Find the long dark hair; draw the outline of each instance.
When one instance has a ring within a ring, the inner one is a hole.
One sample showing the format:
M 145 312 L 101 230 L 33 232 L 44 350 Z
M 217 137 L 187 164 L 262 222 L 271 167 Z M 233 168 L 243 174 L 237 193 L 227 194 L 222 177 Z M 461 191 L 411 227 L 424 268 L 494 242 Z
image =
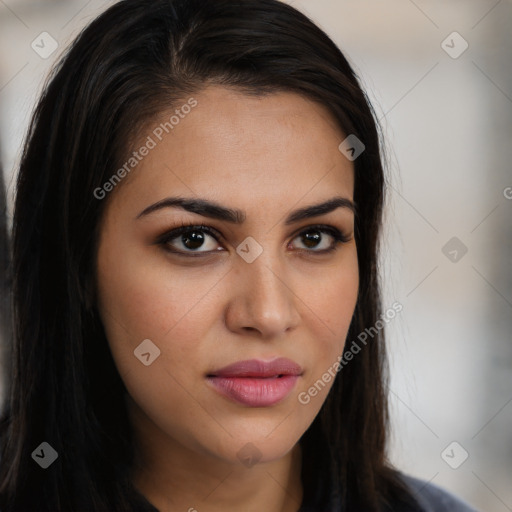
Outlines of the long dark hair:
M 111 511 L 156 510 L 131 486 L 130 469 L 133 459 L 132 435 L 121 395 L 126 391 L 110 354 L 104 331 L 95 308 L 95 264 L 99 223 L 108 198 L 100 202 L 92 192 L 109 180 L 124 160 L 142 127 L 162 112 L 212 83 L 259 95 L 281 91 L 297 92 L 327 107 L 346 135 L 354 134 L 365 144 L 365 150 L 355 161 L 356 240 L 360 273 L 360 292 L 347 339 L 352 341 L 382 315 L 377 268 L 379 236 L 384 195 L 384 176 L 376 117 L 354 71 L 331 39 L 301 12 L 276 0 L 123 0 L 115 4 L 84 29 L 51 74 L 32 119 L 19 168 L 13 230 L 14 351 L 12 389 L 1 424 L 0 505 L 3 511 Z M 304 501 L 325 512 L 331 502 L 336 510 L 381 511 L 392 502 L 410 499 L 398 475 L 386 460 L 387 416 L 384 339 L 381 330 L 338 375 L 321 411 L 302 438 Z M 58 452 L 58 461 L 45 470 L 35 463 L 31 454 L 44 441 Z
M 7 202 L 4 177 L 1 163 L 0 165 L 0 340 L 3 345 L 0 349 L 0 369 L 1 377 L 0 386 L 5 394 L 9 394 L 9 388 L 11 380 L 11 371 L 10 358 L 12 349 L 11 308 L 11 295 L 10 297 L 11 285 L 10 240 L 8 225 L 8 219 Z M 0 416 L 1 414 L 1 408 L 5 407 L 4 402 L 0 406 Z

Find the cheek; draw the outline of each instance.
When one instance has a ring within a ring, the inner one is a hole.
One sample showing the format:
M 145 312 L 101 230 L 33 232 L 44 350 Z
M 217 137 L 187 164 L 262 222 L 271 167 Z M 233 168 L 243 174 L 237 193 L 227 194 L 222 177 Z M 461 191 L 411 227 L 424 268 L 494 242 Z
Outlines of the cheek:
M 163 258 L 151 258 L 137 250 L 125 251 L 123 258 L 113 257 L 116 240 L 100 249 L 98 256 L 98 308 L 110 349 L 120 374 L 124 378 L 129 375 L 144 382 L 145 375 L 150 369 L 155 389 L 160 392 L 161 386 L 157 383 L 169 378 L 167 371 L 181 381 L 189 379 L 186 368 L 201 361 L 200 343 L 206 337 L 212 321 L 219 312 L 214 310 L 208 299 L 208 292 L 213 288 L 218 277 L 196 269 L 176 270 Z M 144 357 L 152 363 L 147 367 L 137 355 L 147 354 L 149 350 L 150 356 Z M 140 347 L 149 348 L 144 351 Z
M 305 416 L 315 416 L 318 412 L 332 386 L 337 375 L 338 362 L 346 343 L 346 339 L 357 301 L 359 285 L 359 277 L 357 259 L 357 254 L 355 251 L 344 258 L 343 264 L 325 271 L 320 275 L 316 276 L 317 286 L 313 287 L 308 278 L 308 291 L 304 300 L 307 306 L 310 330 L 308 338 L 310 342 L 307 348 L 309 365 L 309 371 L 305 373 L 303 381 L 298 398 L 299 403 L 306 406 L 301 413 Z
M 320 311 L 319 317 L 325 323 L 325 327 L 329 333 L 335 337 L 337 341 L 343 341 L 350 324 L 357 300 L 359 281 L 357 267 L 354 270 L 351 268 L 339 273 L 334 272 L 327 276 L 324 284 L 316 297 L 316 307 L 315 311 Z
M 190 446 L 198 449 L 191 432 L 210 429 L 211 418 L 205 415 L 204 409 L 195 398 L 201 395 L 203 382 L 194 378 L 194 370 L 204 367 L 208 356 L 201 348 L 215 318 L 219 315 L 208 295 L 218 278 L 193 269 L 185 271 L 171 271 L 171 265 L 146 264 L 147 258 L 140 258 L 134 253 L 114 262 L 106 251 L 98 254 L 98 304 L 110 349 L 120 375 L 133 402 L 164 432 L 169 432 Z M 150 353 L 147 366 L 134 352 L 139 355 Z M 177 409 L 181 415 L 174 414 Z
M 332 348 L 341 349 L 352 318 L 358 296 L 359 284 L 359 277 L 357 257 L 357 253 L 354 247 L 344 253 L 342 258 L 332 265 L 316 270 L 307 272 L 308 277 L 301 280 L 302 287 L 299 291 L 299 295 L 310 315 L 310 325 L 316 327 L 323 332 L 324 342 L 321 347 L 328 353 Z

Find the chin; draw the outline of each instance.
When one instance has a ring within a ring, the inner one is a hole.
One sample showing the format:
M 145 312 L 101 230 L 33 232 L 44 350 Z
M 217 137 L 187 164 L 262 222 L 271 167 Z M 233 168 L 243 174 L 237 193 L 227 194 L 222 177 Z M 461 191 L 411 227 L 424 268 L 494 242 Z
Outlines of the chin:
M 208 452 L 230 464 L 242 465 L 248 468 L 255 466 L 253 465 L 268 463 L 276 461 L 284 457 L 296 446 L 300 436 L 293 436 L 275 435 L 271 434 L 266 436 L 261 434 L 252 436 L 248 435 L 228 436 L 224 439 L 215 448 L 211 444 L 212 439 L 207 440 L 211 443 L 205 447 Z

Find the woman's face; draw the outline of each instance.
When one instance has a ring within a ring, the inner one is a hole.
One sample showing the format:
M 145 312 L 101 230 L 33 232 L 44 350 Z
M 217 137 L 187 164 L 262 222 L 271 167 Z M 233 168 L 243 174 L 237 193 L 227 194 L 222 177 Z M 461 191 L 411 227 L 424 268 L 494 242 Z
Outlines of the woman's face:
M 358 294 L 358 268 L 352 205 L 354 182 L 353 164 L 337 149 L 345 137 L 325 108 L 290 92 L 257 98 L 220 87 L 208 87 L 194 97 L 198 105 L 180 110 L 167 134 L 159 124 L 169 120 L 175 109 L 150 125 L 137 146 L 137 164 L 111 194 L 102 222 L 97 263 L 98 308 L 114 359 L 129 394 L 128 406 L 137 431 L 175 447 L 233 463 L 277 460 L 290 451 L 313 421 L 334 381 L 324 377 L 341 355 Z M 170 197 L 216 204 L 199 212 L 170 205 L 147 209 Z M 294 212 L 335 199 L 343 198 L 331 211 L 294 216 Z M 211 232 L 197 228 L 180 235 L 171 233 L 183 224 L 206 225 Z M 279 358 L 291 360 L 281 366 L 264 365 Z M 237 362 L 251 361 L 231 370 L 220 370 Z M 348 239 L 340 243 L 334 235 L 339 232 Z

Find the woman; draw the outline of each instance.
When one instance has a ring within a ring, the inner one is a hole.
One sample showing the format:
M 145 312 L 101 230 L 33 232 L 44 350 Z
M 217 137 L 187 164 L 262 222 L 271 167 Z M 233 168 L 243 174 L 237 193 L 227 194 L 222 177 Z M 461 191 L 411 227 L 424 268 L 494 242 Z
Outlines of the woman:
M 275 0 L 124 0 L 111 7 L 81 33 L 52 75 L 34 115 L 19 170 L 13 237 L 15 346 L 13 390 L 2 425 L 1 509 L 5 511 L 132 511 L 295 511 L 472 510 L 440 489 L 400 474 L 386 460 L 387 423 L 384 340 L 378 324 L 389 313 L 381 308 L 377 264 L 384 184 L 377 129 L 371 107 L 346 59 L 324 33 L 295 9 Z

